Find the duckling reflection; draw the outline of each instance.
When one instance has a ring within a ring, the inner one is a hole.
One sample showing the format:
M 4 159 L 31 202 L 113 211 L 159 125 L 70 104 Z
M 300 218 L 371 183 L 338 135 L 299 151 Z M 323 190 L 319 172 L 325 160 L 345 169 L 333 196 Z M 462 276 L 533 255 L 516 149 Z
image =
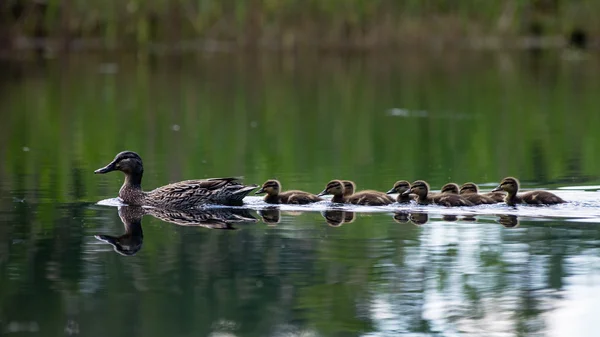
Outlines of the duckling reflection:
M 125 228 L 125 233 L 119 236 L 103 235 L 95 235 L 94 237 L 98 240 L 109 244 L 113 246 L 114 251 L 124 256 L 133 256 L 142 248 L 143 240 L 143 233 L 141 223 L 141 219 L 145 212 L 143 208 L 138 206 L 123 206 L 118 208 L 118 214 Z
M 281 213 L 279 209 L 275 207 L 271 208 L 266 208 L 258 211 L 258 212 L 261 217 L 263 222 L 269 225 L 274 225 L 279 223 L 280 219 Z
M 442 215 L 442 220 L 449 222 L 454 222 L 458 221 L 458 217 L 455 215 Z
M 355 212 L 353 211 L 344 211 L 345 213 L 344 219 L 344 223 L 349 224 L 354 222 L 356 217 L 355 216 Z
M 474 216 L 470 215 L 466 215 L 462 217 L 462 220 L 468 222 L 476 222 L 477 220 L 478 219 Z
M 428 214 L 424 212 L 412 212 L 409 218 L 412 223 L 417 226 L 420 226 L 428 222 Z
M 498 223 L 502 225 L 506 228 L 515 228 L 519 226 L 520 222 L 517 216 L 513 215 L 499 215 Z
M 409 221 L 409 213 L 404 211 L 400 211 L 398 212 L 394 212 L 393 219 L 395 222 L 400 223 L 408 223 Z
M 321 212 L 321 214 L 325 219 L 328 225 L 334 227 L 340 227 L 345 221 L 346 216 L 345 211 L 339 210 L 326 210 Z

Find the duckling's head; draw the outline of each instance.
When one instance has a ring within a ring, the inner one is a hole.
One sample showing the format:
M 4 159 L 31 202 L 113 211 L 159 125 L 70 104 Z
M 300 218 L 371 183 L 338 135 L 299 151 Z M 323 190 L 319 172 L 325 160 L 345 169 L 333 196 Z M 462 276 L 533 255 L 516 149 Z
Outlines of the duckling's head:
M 445 184 L 441 189 L 441 193 L 454 194 L 459 194 L 459 186 L 455 183 L 447 183 L 449 184 Z
M 492 190 L 493 192 L 502 190 L 505 191 L 510 194 L 516 194 L 519 188 L 519 182 L 516 178 L 512 177 L 505 177 L 501 182 L 499 186 Z
M 412 183 L 410 189 L 402 193 L 402 195 L 415 194 L 421 198 L 426 197 L 429 191 L 429 187 L 428 183 L 422 180 L 417 180 Z
M 96 170 L 93 172 L 97 174 L 102 174 L 117 170 L 123 172 L 128 175 L 137 175 L 141 176 L 143 173 L 143 166 L 141 157 L 137 153 L 130 151 L 123 151 L 116 155 L 113 161 L 104 167 Z
M 464 184 L 460 187 L 459 195 L 460 194 L 478 193 L 478 187 L 475 183 L 469 182 Z
M 341 180 L 333 180 L 329 182 L 328 182 L 325 189 L 320 193 L 319 192 L 318 196 L 329 195 L 327 194 L 336 195 L 343 195 L 344 193 L 344 186 Z
M 405 180 L 400 180 L 395 183 L 392 189 L 385 193 L 390 194 L 397 193 L 402 194 L 405 192 L 410 190 L 411 186 L 409 182 Z
M 269 195 L 278 195 L 281 189 L 281 183 L 277 180 L 272 179 L 274 180 L 267 180 L 258 191 L 255 192 L 255 194 L 267 193 Z
M 342 180 L 342 183 L 344 187 L 344 196 L 348 196 L 354 194 L 354 193 L 356 189 L 356 185 L 353 181 L 347 180 Z

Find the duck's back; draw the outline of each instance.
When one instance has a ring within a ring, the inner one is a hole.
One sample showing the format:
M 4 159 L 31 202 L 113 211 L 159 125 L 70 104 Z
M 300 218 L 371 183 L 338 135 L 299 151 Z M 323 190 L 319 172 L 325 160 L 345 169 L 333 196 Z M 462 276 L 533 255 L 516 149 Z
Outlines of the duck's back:
M 544 191 L 529 191 L 531 192 L 526 192 L 519 195 L 522 202 L 529 204 L 549 205 L 554 204 L 564 203 L 565 201 L 561 198 L 554 194 L 550 192 Z
M 484 196 L 490 198 L 496 202 L 497 203 L 505 202 L 504 201 L 504 200 L 506 197 L 506 193 L 501 191 L 499 192 L 490 192 L 482 194 L 480 194 Z
M 438 194 L 434 196 L 433 195 L 432 199 L 435 204 L 448 207 L 457 206 L 473 206 L 473 203 L 472 203 L 459 195 L 455 194 Z
M 475 193 L 468 193 L 459 195 L 473 204 L 475 205 L 486 204 L 493 204 L 497 203 L 495 200 L 489 197 Z
M 305 204 L 317 202 L 322 200 L 321 198 L 311 193 L 303 191 L 297 190 L 289 190 L 284 192 L 279 193 L 280 202 L 286 204 Z
M 146 200 L 149 205 L 164 208 L 177 208 L 175 209 L 188 208 L 209 203 L 229 205 L 241 205 L 244 197 L 251 191 L 257 187 L 256 185 L 250 185 L 246 186 L 239 182 L 238 178 L 212 178 L 201 180 L 188 180 L 170 184 L 155 189 L 146 193 Z
M 359 205 L 369 205 L 373 206 L 386 205 L 390 204 L 394 202 L 394 200 L 386 194 L 382 192 L 370 190 L 364 190 L 366 191 L 361 191 L 353 194 L 347 198 L 348 202 Z

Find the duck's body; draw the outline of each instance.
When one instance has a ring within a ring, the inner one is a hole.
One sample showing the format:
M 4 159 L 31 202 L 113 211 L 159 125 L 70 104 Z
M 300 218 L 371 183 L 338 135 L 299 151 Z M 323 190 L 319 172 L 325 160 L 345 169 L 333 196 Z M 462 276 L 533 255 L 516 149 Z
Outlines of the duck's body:
M 499 202 L 494 199 L 488 196 L 484 195 L 478 193 L 478 186 L 474 183 L 469 182 L 462 185 L 459 191 L 459 195 L 469 201 L 475 205 L 488 204 L 493 204 Z
M 377 206 L 391 204 L 395 200 L 385 193 L 379 191 L 373 190 L 366 190 L 355 192 L 356 188 L 356 185 L 353 181 L 345 180 L 342 183 L 344 187 L 344 197 L 346 198 L 346 202 L 353 204 L 360 205 L 364 205 Z
M 410 194 L 404 194 L 404 192 L 409 191 L 411 187 L 411 186 L 409 182 L 405 180 L 401 180 L 396 182 L 392 188 L 386 193 L 389 194 L 398 193 L 396 200 L 399 203 L 408 203 L 412 200 L 415 198 L 411 198 Z
M 186 209 L 205 204 L 240 205 L 243 203 L 243 198 L 251 191 L 257 187 L 256 185 L 244 185 L 240 183 L 238 178 L 214 178 L 199 180 L 187 180 L 163 186 L 148 192 L 142 191 L 141 182 L 143 174 L 143 165 L 140 156 L 134 152 L 125 151 L 118 154 L 113 161 L 106 166 L 95 171 L 95 173 L 102 174 L 117 170 L 122 171 L 125 175 L 125 181 L 119 192 L 119 197 L 127 204 L 131 206 L 150 206 L 168 209 Z
M 262 186 L 255 194 L 266 193 L 264 200 L 266 203 L 275 204 L 307 204 L 317 202 L 322 200 L 321 198 L 311 193 L 303 191 L 297 190 L 292 190 L 281 192 L 281 183 L 277 180 L 267 180 Z
M 449 207 L 460 206 L 472 206 L 473 204 L 466 200 L 460 197 L 459 195 L 446 193 L 432 194 L 429 193 L 429 185 L 425 181 L 421 180 L 417 180 L 411 184 L 411 188 L 403 193 L 407 195 L 410 194 L 415 194 L 417 203 L 422 205 L 433 204 Z
M 565 203 L 566 201 L 554 194 L 550 192 L 538 190 L 526 192 L 518 195 L 519 183 L 517 179 L 512 177 L 507 177 L 502 180 L 499 186 L 492 191 L 497 191 L 504 190 L 507 194 L 504 200 L 507 205 L 514 206 L 517 204 L 522 203 L 537 205 L 550 205 L 562 203 Z

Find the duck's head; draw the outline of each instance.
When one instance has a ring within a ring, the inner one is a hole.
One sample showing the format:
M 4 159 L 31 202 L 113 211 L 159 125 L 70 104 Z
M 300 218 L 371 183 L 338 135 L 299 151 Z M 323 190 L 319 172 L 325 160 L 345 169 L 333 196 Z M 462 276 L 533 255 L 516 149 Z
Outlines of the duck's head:
M 395 183 L 392 189 L 385 193 L 390 194 L 397 193 L 402 194 L 405 192 L 410 190 L 411 186 L 409 182 L 405 180 L 400 180 Z
M 478 193 L 478 187 L 475 183 L 469 182 L 464 184 L 460 187 L 459 195 L 460 194 Z
M 336 195 L 343 195 L 344 193 L 344 186 L 341 180 L 333 180 L 329 182 L 328 182 L 325 188 L 322 192 L 318 194 L 318 196 L 329 195 L 327 194 Z
M 503 179 L 499 185 L 499 186 L 492 190 L 493 192 L 500 191 L 505 191 L 510 194 L 516 194 L 519 188 L 519 182 L 516 178 L 512 177 L 508 177 Z
M 356 185 L 353 181 L 347 180 L 343 180 L 341 181 L 344 187 L 344 196 L 348 196 L 354 194 L 354 193 L 356 189 Z
M 267 180 L 258 191 L 255 192 L 255 194 L 267 193 L 269 195 L 278 195 L 281 189 L 281 183 L 277 180 L 272 179 L 274 180 Z
M 459 186 L 455 183 L 447 183 L 449 184 L 445 184 L 441 189 L 441 193 L 454 194 L 459 194 Z
M 113 161 L 104 167 L 96 170 L 93 172 L 97 174 L 102 174 L 107 173 L 113 171 L 121 171 L 128 175 L 143 175 L 143 166 L 141 157 L 137 153 L 130 151 L 123 151 L 116 155 Z
M 429 187 L 428 183 L 422 180 L 417 180 L 412 183 L 410 189 L 402 193 L 402 195 L 414 194 L 420 197 L 426 197 L 429 191 Z

